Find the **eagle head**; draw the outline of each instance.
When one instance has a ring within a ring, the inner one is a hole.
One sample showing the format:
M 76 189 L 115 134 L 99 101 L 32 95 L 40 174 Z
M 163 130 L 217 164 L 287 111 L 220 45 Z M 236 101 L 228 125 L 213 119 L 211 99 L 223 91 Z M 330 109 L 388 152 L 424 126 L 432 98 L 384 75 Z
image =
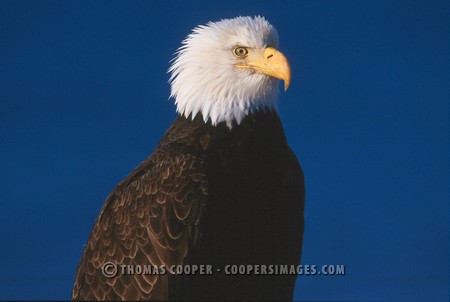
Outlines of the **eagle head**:
M 231 128 L 234 120 L 238 125 L 246 115 L 258 110 L 277 110 L 278 80 L 283 79 L 285 90 L 289 87 L 290 77 L 290 68 L 287 60 L 283 54 L 277 50 L 278 44 L 278 32 L 264 17 L 240 17 L 213 22 L 194 28 L 184 41 L 178 50 L 170 68 L 171 97 L 175 99 L 178 114 L 193 118 L 200 112 L 205 122 L 210 120 L 213 125 L 224 122 Z

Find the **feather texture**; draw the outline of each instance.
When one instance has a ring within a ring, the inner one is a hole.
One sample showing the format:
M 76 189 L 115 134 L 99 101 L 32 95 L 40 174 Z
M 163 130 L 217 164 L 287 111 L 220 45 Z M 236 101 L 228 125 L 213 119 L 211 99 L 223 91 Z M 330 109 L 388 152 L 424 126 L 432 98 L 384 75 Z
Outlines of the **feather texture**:
M 170 128 L 168 134 L 154 153 L 121 182 L 107 198 L 101 210 L 91 234 L 77 270 L 77 276 L 73 292 L 73 299 L 92 300 L 149 300 L 147 299 L 159 300 L 168 299 L 167 276 L 145 275 L 146 274 L 120 275 L 120 265 L 140 265 L 167 266 L 182 264 L 187 254 L 189 245 L 193 243 L 190 234 L 197 226 L 206 201 L 207 185 L 203 161 L 195 155 L 198 142 L 191 141 L 181 133 L 174 134 Z M 101 274 L 104 263 L 113 263 L 118 267 L 119 273 L 112 278 L 107 278 Z M 185 143 L 184 148 L 173 148 L 176 143 Z

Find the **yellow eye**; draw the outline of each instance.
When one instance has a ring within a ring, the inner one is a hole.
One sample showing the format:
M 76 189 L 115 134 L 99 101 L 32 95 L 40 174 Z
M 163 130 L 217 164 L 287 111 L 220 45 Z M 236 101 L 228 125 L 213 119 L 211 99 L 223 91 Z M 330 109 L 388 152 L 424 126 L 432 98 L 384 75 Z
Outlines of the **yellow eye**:
M 244 47 L 238 46 L 234 48 L 233 53 L 238 57 L 243 58 L 247 56 L 248 54 L 248 49 Z

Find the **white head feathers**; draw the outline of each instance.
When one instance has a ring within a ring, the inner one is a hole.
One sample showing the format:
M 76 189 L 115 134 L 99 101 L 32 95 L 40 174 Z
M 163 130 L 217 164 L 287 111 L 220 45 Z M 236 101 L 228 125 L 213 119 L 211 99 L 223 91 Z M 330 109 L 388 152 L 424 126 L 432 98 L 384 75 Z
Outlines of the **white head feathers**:
M 249 17 L 240 17 L 213 22 L 195 28 L 191 34 L 183 41 L 170 68 L 171 97 L 175 98 L 178 114 L 194 118 L 200 111 L 205 121 L 211 120 L 212 125 L 225 121 L 230 128 L 234 119 L 239 124 L 246 115 L 257 110 L 277 110 L 278 80 L 265 74 L 257 73 L 250 69 L 239 68 L 235 65 L 242 59 L 233 54 L 233 50 L 238 46 L 243 46 L 250 49 L 263 50 L 268 46 L 277 48 L 278 44 L 278 35 L 276 29 L 263 18 L 258 16 L 253 18 Z

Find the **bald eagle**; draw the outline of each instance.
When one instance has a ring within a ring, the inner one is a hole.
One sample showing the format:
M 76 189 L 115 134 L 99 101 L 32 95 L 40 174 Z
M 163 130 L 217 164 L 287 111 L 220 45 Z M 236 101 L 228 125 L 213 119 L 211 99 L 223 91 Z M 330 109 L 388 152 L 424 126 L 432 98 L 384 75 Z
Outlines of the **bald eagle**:
M 296 275 L 285 268 L 300 265 L 304 222 L 303 214 L 305 194 L 303 173 L 297 159 L 287 143 L 277 108 L 278 82 L 283 79 L 285 90 L 290 84 L 290 67 L 284 55 L 278 49 L 278 35 L 276 29 L 262 17 L 236 17 L 196 27 L 183 42 L 170 67 L 171 97 L 175 100 L 178 116 L 169 128 L 152 154 L 118 185 L 105 200 L 86 245 L 77 269 L 72 295 L 75 300 L 292 300 Z

